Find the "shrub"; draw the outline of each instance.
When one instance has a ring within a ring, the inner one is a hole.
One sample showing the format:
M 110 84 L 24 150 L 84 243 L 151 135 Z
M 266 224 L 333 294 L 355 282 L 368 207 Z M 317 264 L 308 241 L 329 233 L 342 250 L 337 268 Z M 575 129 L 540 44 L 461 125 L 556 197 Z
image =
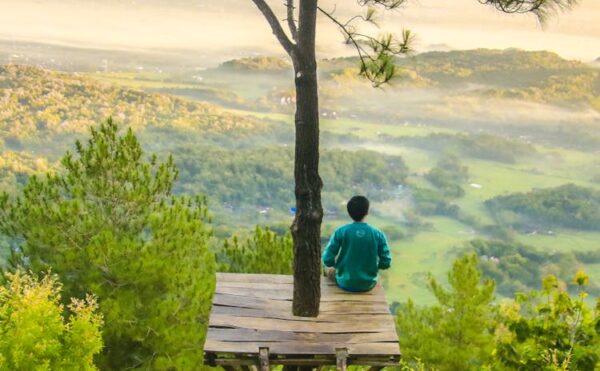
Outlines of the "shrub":
M 47 275 L 40 279 L 18 271 L 13 274 L 6 274 L 6 284 L 0 287 L 0 370 L 96 370 L 92 357 L 101 351 L 103 345 L 101 333 L 102 317 L 98 312 L 96 298 L 88 295 L 84 300 L 72 299 L 66 308 L 61 302 L 61 286 L 56 275 Z

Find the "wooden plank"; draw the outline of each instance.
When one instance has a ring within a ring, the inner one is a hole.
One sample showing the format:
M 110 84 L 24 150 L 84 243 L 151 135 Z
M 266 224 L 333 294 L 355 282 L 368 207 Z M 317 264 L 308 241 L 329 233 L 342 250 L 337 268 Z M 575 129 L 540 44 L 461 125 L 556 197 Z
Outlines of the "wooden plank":
M 231 353 L 246 354 L 258 354 L 259 347 L 268 347 L 271 355 L 275 356 L 280 355 L 330 355 L 335 354 L 336 348 L 347 347 L 350 356 L 354 355 L 359 356 L 363 355 L 380 356 L 400 356 L 399 348 L 397 343 L 373 343 L 351 344 L 325 344 L 294 342 L 265 342 L 261 343 L 243 342 L 226 342 L 209 339 L 207 339 L 204 348 L 205 352 Z
M 243 297 L 225 294 L 215 294 L 213 300 L 213 305 L 218 305 L 244 308 L 267 309 L 286 311 L 291 313 L 291 301 L 269 300 L 263 298 Z M 334 313 L 338 314 L 361 313 L 389 313 L 389 308 L 387 303 L 373 302 L 322 302 L 321 305 L 320 313 Z
M 264 298 L 246 297 L 235 295 L 215 293 L 213 299 L 213 306 L 218 305 L 248 308 L 273 308 L 279 310 L 289 310 L 291 312 L 292 301 L 270 300 Z
M 291 290 L 279 289 L 262 289 L 259 287 L 252 289 L 233 287 L 225 287 L 221 286 L 216 288 L 215 294 L 226 294 L 231 295 L 279 300 L 292 300 L 293 293 Z M 364 295 L 346 292 L 338 288 L 338 291 L 321 296 L 321 302 L 344 301 L 378 302 L 382 303 L 386 303 L 386 298 L 382 295 Z
M 264 289 L 279 290 L 277 289 L 293 290 L 293 283 L 265 283 L 229 281 L 217 281 L 216 288 L 227 287 L 231 288 Z M 354 295 L 385 295 L 382 286 L 378 284 L 372 290 L 364 292 L 348 292 L 340 288 L 332 282 L 322 281 L 321 284 L 321 288 L 322 294 L 335 293 L 344 293 Z
M 239 328 L 216 328 L 212 327 L 208 329 L 207 338 L 215 340 L 241 342 L 247 341 L 254 342 L 274 342 L 294 341 L 311 343 L 315 342 L 328 343 L 341 343 L 354 344 L 384 342 L 398 342 L 398 337 L 396 331 L 387 331 L 368 333 L 312 333 L 294 332 L 274 330 L 259 330 Z
M 293 283 L 293 276 L 289 275 L 262 274 L 235 273 L 220 273 L 216 273 L 216 277 L 217 281 L 226 282 L 240 282 L 263 283 Z
M 354 332 L 354 333 L 386 331 L 395 331 L 393 321 L 380 322 L 382 321 L 363 321 L 351 323 L 349 322 L 343 324 L 323 322 L 313 322 L 293 321 L 265 318 L 244 317 L 215 314 L 211 314 L 209 321 L 209 326 L 215 327 L 236 328 L 243 328 L 261 330 L 276 330 L 300 332 L 346 333 Z
M 393 364 L 400 354 L 393 316 L 389 312 L 383 288 L 379 283 L 372 291 L 363 293 L 352 293 L 342 290 L 332 282 L 324 279 L 321 283 L 322 297 L 320 315 L 315 318 L 297 317 L 292 315 L 291 310 L 293 287 L 293 277 L 284 275 L 241 274 L 217 273 L 217 283 L 210 318 L 205 350 L 207 357 L 218 353 L 237 354 L 235 358 L 216 359 L 218 364 L 238 366 L 260 365 L 259 349 L 268 349 L 271 355 L 271 364 L 310 366 L 314 364 L 295 363 L 291 361 L 315 362 L 314 365 L 331 365 L 336 363 L 336 350 L 348 348 L 347 364 L 353 364 L 359 358 L 368 357 L 368 365 L 381 366 Z M 318 355 L 321 359 L 303 357 Z M 295 360 L 287 355 L 301 357 Z M 245 356 L 255 357 L 248 361 Z M 250 363 L 235 363 L 246 361 Z
M 250 287 L 258 285 L 289 285 L 293 286 L 293 276 L 287 275 L 256 274 L 222 273 L 216 273 L 217 283 L 233 287 Z M 335 283 L 322 277 L 321 282 L 322 289 L 324 287 L 338 287 Z M 376 286 L 372 291 L 382 287 L 379 281 Z M 362 294 L 360 293 L 352 293 L 355 294 Z
M 365 320 L 374 320 L 385 321 L 392 320 L 392 316 L 388 313 L 370 313 L 352 314 L 340 315 L 336 313 L 320 313 L 318 317 L 304 317 L 294 316 L 291 312 L 287 311 L 263 309 L 245 308 L 215 305 L 212 309 L 212 313 L 237 316 L 264 318 L 272 318 L 298 321 L 321 322 L 331 322 L 335 323 L 354 322 Z
M 335 364 L 335 358 L 328 357 L 327 355 L 321 355 L 317 358 L 309 358 L 301 355 L 302 358 L 284 357 L 286 358 L 272 358 L 269 362 L 273 365 L 282 365 L 295 368 L 299 365 L 318 367 L 323 366 L 329 366 Z M 350 357 L 348 360 L 348 365 L 375 366 L 383 367 L 388 366 L 392 367 L 397 366 L 399 361 L 398 356 L 377 358 L 371 357 Z M 252 367 L 252 366 L 256 367 L 256 360 L 248 358 L 221 358 L 216 360 L 216 365 L 229 365 L 237 367 L 245 365 Z

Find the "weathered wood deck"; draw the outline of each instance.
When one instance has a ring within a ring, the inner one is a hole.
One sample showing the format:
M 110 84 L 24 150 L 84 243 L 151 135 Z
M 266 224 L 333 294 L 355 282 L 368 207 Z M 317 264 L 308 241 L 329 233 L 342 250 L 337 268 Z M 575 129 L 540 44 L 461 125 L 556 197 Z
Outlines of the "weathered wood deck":
M 322 294 L 320 315 L 315 318 L 295 317 L 291 312 L 293 285 L 293 276 L 254 274 L 232 274 L 218 273 L 207 338 L 204 349 L 208 364 L 226 366 L 260 365 L 261 351 L 263 363 L 308 366 L 333 365 L 341 361 L 345 364 L 356 364 L 376 366 L 394 365 L 398 363 L 400 354 L 393 318 L 389 312 L 383 289 L 379 284 L 372 291 L 365 293 L 350 293 L 342 290 L 326 279 L 322 279 L 321 286 Z

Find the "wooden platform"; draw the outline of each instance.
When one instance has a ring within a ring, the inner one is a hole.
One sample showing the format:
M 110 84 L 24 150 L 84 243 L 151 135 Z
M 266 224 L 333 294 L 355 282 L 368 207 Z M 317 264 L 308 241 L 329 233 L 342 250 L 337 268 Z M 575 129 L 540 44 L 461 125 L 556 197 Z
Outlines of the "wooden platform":
M 264 363 L 303 366 L 335 365 L 342 357 L 345 363 L 376 366 L 397 365 L 400 353 L 393 317 L 389 312 L 383 289 L 379 284 L 369 293 L 350 293 L 340 289 L 333 283 L 323 278 L 321 284 L 322 295 L 320 315 L 315 318 L 295 317 L 291 312 L 293 281 L 291 276 L 254 274 L 232 274 L 218 273 L 215 293 L 210 317 L 208 334 L 204 349 L 207 363 L 211 365 L 230 366 L 260 366 L 261 351 Z

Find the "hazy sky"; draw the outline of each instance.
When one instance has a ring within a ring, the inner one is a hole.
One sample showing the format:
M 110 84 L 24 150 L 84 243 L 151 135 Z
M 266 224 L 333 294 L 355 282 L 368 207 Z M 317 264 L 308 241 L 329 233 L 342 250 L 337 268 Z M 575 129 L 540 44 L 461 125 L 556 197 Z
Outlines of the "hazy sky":
M 0 40 L 32 41 L 98 48 L 139 49 L 186 49 L 201 50 L 212 57 L 219 52 L 226 55 L 269 54 L 281 52 L 269 29 L 250 0 L 0 0 Z M 410 0 L 406 7 L 391 14 L 385 14 L 382 24 L 384 30 L 399 31 L 404 27 L 412 29 L 418 36 L 417 50 L 447 47 L 461 49 L 484 47 L 491 48 L 513 47 L 536 50 L 543 49 L 555 51 L 565 57 L 586 60 L 600 58 L 600 0 L 585 0 L 574 10 L 551 19 L 543 30 L 532 15 L 504 15 L 473 0 Z M 325 19 L 321 19 L 319 27 L 319 50 L 324 57 L 349 52 L 341 43 L 340 33 Z M 355 7 L 355 0 L 321 0 L 321 7 L 332 8 L 337 2 L 337 15 L 351 14 Z M 269 0 L 280 9 L 283 0 Z

